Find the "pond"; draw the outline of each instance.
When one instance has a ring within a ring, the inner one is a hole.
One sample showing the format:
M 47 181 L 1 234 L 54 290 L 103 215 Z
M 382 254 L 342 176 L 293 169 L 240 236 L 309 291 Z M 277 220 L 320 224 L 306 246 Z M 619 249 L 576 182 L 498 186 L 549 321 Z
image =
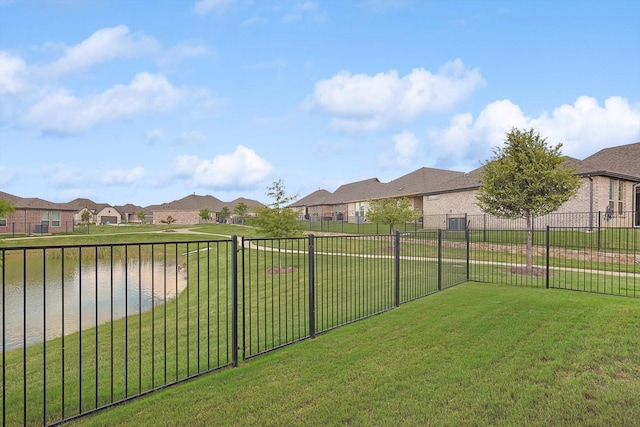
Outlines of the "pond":
M 2 274 L 3 287 L 0 297 L 0 328 L 3 334 L 0 351 L 11 350 L 52 339 L 145 311 L 176 297 L 186 287 L 186 272 L 179 266 L 176 255 L 154 256 L 150 251 L 130 250 L 123 248 L 75 248 L 75 252 L 62 249 L 16 251 L 5 256 Z

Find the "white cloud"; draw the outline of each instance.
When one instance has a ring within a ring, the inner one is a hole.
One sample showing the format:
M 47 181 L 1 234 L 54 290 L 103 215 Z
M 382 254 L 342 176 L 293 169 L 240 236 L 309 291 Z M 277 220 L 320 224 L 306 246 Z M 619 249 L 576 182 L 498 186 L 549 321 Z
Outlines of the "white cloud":
M 393 135 L 392 138 L 394 145 L 392 152 L 383 156 L 380 160 L 383 167 L 405 167 L 410 165 L 412 160 L 415 159 L 419 151 L 419 147 L 420 143 L 418 138 L 411 132 L 404 130 L 402 133 Z
M 307 102 L 308 108 L 325 112 L 332 116 L 332 125 L 335 129 L 352 132 L 381 130 L 397 123 L 406 123 L 416 119 L 420 115 L 426 112 L 435 112 L 446 111 L 462 100 L 482 84 L 484 80 L 477 69 L 467 69 L 460 59 L 445 64 L 436 75 L 424 69 L 416 69 L 402 78 L 395 70 L 385 73 L 379 73 L 373 76 L 362 74 L 353 75 L 347 71 L 342 71 L 330 79 L 317 82 L 312 96 Z
M 26 78 L 26 65 L 22 58 L 11 54 L 5 51 L 0 51 L 0 94 L 14 94 L 23 91 L 28 85 Z
M 593 153 L 604 146 L 613 146 L 640 140 L 640 105 L 631 106 L 626 99 L 616 96 L 606 99 L 602 107 L 594 97 L 581 96 L 571 105 L 563 105 L 553 110 L 551 114 L 542 114 L 539 118 L 531 120 L 531 126 L 544 132 L 550 140 L 563 142 L 563 152 L 580 158 Z
M 147 145 L 154 145 L 156 141 L 164 137 L 164 130 L 161 128 L 157 128 L 149 130 L 148 130 L 145 137 L 145 141 Z
M 267 19 L 261 16 L 252 16 L 252 17 L 248 19 L 243 22 L 243 25 L 254 25 L 267 23 L 268 21 Z
M 304 1 L 295 4 L 283 18 L 282 20 L 284 23 L 288 23 L 300 21 L 304 19 L 310 19 L 316 21 L 322 21 L 326 19 L 326 15 L 324 11 L 321 10 L 316 2 L 308 1 Z
M 384 12 L 388 10 L 395 10 L 405 8 L 411 6 L 414 2 L 414 0 L 365 0 L 363 4 L 366 7 L 376 12 Z
M 159 61 L 163 65 L 170 65 L 178 63 L 188 58 L 203 56 L 207 56 L 211 53 L 207 45 L 201 44 L 182 43 L 173 47 L 164 54 L 162 56 Z
M 65 50 L 65 55 L 56 61 L 43 67 L 41 71 L 44 76 L 55 77 L 65 75 L 86 69 L 92 66 L 122 57 L 131 57 L 156 52 L 159 48 L 158 42 L 153 38 L 138 34 L 131 34 L 126 26 L 121 25 L 111 28 L 104 28 L 95 32 L 88 38 L 80 43 Z
M 3 187 L 7 185 L 13 180 L 16 175 L 16 171 L 12 169 L 8 169 L 7 167 L 0 165 L 0 186 L 4 186 Z
M 180 102 L 185 95 L 182 91 L 173 87 L 163 75 L 146 73 L 138 73 L 129 85 L 117 85 L 98 95 L 82 99 L 73 96 L 63 89 L 57 91 L 46 96 L 37 104 L 31 108 L 26 117 L 25 124 L 43 131 L 65 134 L 72 134 L 81 132 L 102 122 L 131 117 L 143 113 L 166 111 Z
M 427 139 L 432 162 L 440 163 L 442 167 L 455 167 L 459 169 L 469 169 L 479 167 L 480 161 L 487 160 L 491 154 L 491 148 L 503 144 L 506 134 L 511 128 L 534 129 L 547 139 L 550 144 L 563 143 L 562 154 L 582 159 L 605 147 L 630 143 L 640 140 L 640 105 L 631 106 L 625 98 L 611 97 L 605 100 L 604 105 L 600 105 L 594 97 L 581 96 L 572 105 L 566 104 L 554 109 L 551 113 L 544 112 L 537 117 L 529 117 L 516 105 L 509 100 L 500 100 L 487 105 L 475 121 L 470 113 L 457 115 L 452 119 L 448 128 L 429 132 Z
M 219 11 L 230 5 L 234 3 L 235 0 L 199 0 L 194 4 L 193 9 L 197 14 L 204 15 L 209 13 L 213 11 Z
M 123 170 L 117 169 L 108 171 L 101 176 L 100 182 L 105 185 L 117 186 L 118 185 L 127 185 L 132 184 L 140 180 L 146 176 L 146 170 L 142 167 L 139 166 L 129 170 Z
M 73 188 L 79 186 L 82 182 L 82 177 L 80 172 L 73 169 L 65 168 L 57 171 L 51 176 L 48 179 L 52 186 L 56 188 Z
M 233 153 L 220 155 L 210 160 L 187 155 L 177 157 L 173 166 L 173 176 L 188 179 L 193 185 L 210 188 L 244 188 L 260 182 L 266 178 L 273 170 L 272 166 L 266 161 L 257 155 L 254 150 L 240 145 Z
M 199 132 L 195 131 L 191 131 L 183 133 L 174 140 L 174 144 L 183 146 L 190 145 L 202 145 L 207 139 L 205 135 Z

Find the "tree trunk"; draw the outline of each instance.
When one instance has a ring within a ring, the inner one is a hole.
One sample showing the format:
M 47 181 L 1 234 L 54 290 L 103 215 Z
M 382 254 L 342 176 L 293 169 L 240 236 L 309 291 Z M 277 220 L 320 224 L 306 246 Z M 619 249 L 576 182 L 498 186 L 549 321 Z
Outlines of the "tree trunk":
M 533 243 L 532 220 L 532 215 L 527 213 L 526 218 L 526 226 L 527 230 L 526 245 L 526 268 L 527 272 L 531 272 L 533 268 Z

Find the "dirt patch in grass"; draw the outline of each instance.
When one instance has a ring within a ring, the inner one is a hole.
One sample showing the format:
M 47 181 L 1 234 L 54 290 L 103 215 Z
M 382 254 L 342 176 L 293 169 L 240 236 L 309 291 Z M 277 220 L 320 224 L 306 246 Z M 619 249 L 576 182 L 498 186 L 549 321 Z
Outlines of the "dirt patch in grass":
M 293 267 L 287 266 L 276 266 L 278 267 L 273 267 L 266 270 L 267 273 L 272 275 L 279 274 L 291 273 L 297 270 Z

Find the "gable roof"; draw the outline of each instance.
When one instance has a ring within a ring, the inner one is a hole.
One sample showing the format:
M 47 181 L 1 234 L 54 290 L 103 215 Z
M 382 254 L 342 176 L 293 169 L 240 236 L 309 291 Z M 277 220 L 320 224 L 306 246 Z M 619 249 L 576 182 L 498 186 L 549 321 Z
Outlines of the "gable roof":
M 47 210 L 66 211 L 71 211 L 75 210 L 63 204 L 51 202 L 37 198 L 24 198 L 0 191 L 0 199 L 6 200 L 13 204 L 16 208 L 21 209 Z
M 97 210 L 99 204 L 89 199 L 83 198 L 77 198 L 65 204 L 76 211 L 82 210 L 80 209 L 86 208 L 92 210 Z
M 127 204 L 118 206 L 114 206 L 115 209 L 122 214 L 132 214 L 136 215 L 138 212 L 143 211 L 144 213 L 144 209 L 142 207 L 129 203 Z
M 640 142 L 636 143 L 612 147 L 603 149 L 583 160 L 577 170 L 577 174 L 582 175 L 594 175 L 609 176 L 634 181 L 640 181 Z
M 319 189 L 289 205 L 289 207 L 295 207 L 316 206 L 323 205 L 327 199 L 332 193 L 324 189 Z
M 324 203 L 333 205 L 366 200 L 384 197 L 385 187 L 377 178 L 371 178 L 369 179 L 341 185 L 338 189 L 324 200 Z
M 463 172 L 423 167 L 419 169 L 386 183 L 381 182 L 377 177 L 342 185 L 333 193 L 323 190 L 318 190 L 288 206 L 294 207 L 327 205 L 334 205 L 353 202 L 395 197 L 404 197 L 424 194 L 441 183 L 463 175 Z
M 257 200 L 240 197 L 232 201 L 227 203 L 223 202 L 223 206 L 227 206 L 231 211 L 235 210 L 236 206 L 240 203 L 242 203 L 246 205 L 249 209 L 251 212 L 251 208 L 260 207 L 264 207 L 265 205 Z
M 208 195 L 203 196 L 192 194 L 180 199 L 159 205 L 154 206 L 153 210 L 161 211 L 166 210 L 195 211 L 204 208 L 209 208 L 211 211 L 216 212 L 220 211 L 224 204 L 223 202 L 215 197 Z
M 444 181 L 437 185 L 431 190 L 424 193 L 425 195 L 429 195 L 452 192 L 467 191 L 471 191 L 479 188 L 482 184 L 482 174 L 484 166 L 478 168 L 447 181 Z M 565 156 L 563 164 L 566 167 L 574 169 L 579 168 L 582 162 L 579 160 L 571 157 Z
M 467 191 L 476 189 L 481 186 L 481 178 L 484 167 L 480 167 L 470 172 L 465 173 L 450 180 L 442 182 L 432 188 L 431 190 L 424 193 L 425 195 L 461 191 Z
M 415 171 L 389 182 L 385 185 L 387 193 L 384 195 L 387 197 L 399 197 L 426 193 L 435 188 L 442 183 L 463 176 L 463 172 L 423 167 Z

